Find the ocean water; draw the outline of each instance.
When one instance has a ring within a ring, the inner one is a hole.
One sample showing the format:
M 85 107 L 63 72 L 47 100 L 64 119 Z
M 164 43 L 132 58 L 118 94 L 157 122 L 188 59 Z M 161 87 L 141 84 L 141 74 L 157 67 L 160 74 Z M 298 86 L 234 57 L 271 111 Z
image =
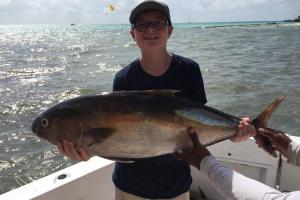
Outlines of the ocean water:
M 40 113 L 56 103 L 76 96 L 111 91 L 113 76 L 120 69 L 138 57 L 139 51 L 134 42 L 130 37 L 128 25 L 78 25 L 74 26 L 66 25 L 2 25 L 0 29 L 0 183 L 0 194 L 8 191 L 76 163 L 59 154 L 56 147 L 38 139 L 30 130 L 32 121 Z M 168 42 L 168 51 L 196 60 L 200 65 L 205 84 L 208 101 L 208 105 L 237 116 L 249 116 L 254 117 L 266 106 L 277 97 L 284 95 L 286 99 L 272 117 L 269 123 L 270 127 L 282 130 L 292 135 L 300 135 L 300 36 L 300 28 L 299 24 L 237 23 L 230 24 L 226 23 L 192 24 L 175 24 L 173 35 Z

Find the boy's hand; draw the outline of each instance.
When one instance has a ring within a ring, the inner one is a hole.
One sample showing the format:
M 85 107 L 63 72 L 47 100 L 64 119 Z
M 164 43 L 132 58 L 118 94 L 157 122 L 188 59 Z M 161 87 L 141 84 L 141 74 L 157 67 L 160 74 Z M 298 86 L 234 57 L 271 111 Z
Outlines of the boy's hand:
M 60 152 L 61 153 L 73 160 L 84 161 L 85 161 L 89 160 L 91 156 L 90 156 L 84 148 L 80 148 L 79 150 L 76 149 L 74 143 L 70 141 L 64 140 L 63 141 L 63 142 L 58 144 L 58 148 Z

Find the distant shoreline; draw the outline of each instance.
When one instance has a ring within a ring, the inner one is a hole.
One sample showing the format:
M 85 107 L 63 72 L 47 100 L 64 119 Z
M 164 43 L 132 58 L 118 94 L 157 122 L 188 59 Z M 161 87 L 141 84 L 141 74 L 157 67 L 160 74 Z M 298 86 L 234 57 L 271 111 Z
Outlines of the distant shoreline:
M 278 25 L 287 24 L 293 24 L 298 25 L 300 22 L 293 20 L 285 20 L 281 21 L 235 21 L 229 22 L 231 21 L 225 22 L 173 22 L 173 25 L 189 24 L 194 25 L 200 24 L 207 25 L 223 26 L 226 25 L 254 25 L 271 24 L 269 25 L 276 24 L 280 24 Z M 44 25 L 63 26 L 86 26 L 90 25 L 111 26 L 130 26 L 130 24 L 128 23 L 124 23 L 104 24 L 79 24 L 72 23 L 68 24 L 0 24 L 0 26 L 12 26 L 16 25 L 17 26 L 22 25 L 26 26 L 26 25 L 30 26 L 31 25 Z
M 177 29 L 187 28 L 200 29 L 226 28 L 236 28 L 241 27 L 239 28 L 245 27 L 243 28 L 258 27 L 273 27 L 277 28 L 284 27 L 300 27 L 300 22 L 274 21 L 249 21 L 245 22 L 206 22 L 208 23 L 202 22 L 195 22 L 177 23 L 173 23 L 173 26 Z M 54 27 L 69 28 L 73 30 L 74 28 L 77 29 L 81 27 L 85 27 L 102 28 L 109 30 L 110 29 L 117 29 L 121 28 L 126 29 L 130 29 L 130 25 L 128 24 L 72 24 L 19 24 L 1 25 L 0 23 L 0 27 L 3 27 L 3 30 L 7 30 L 11 31 L 10 26 L 13 30 L 14 29 L 18 27 L 23 27 L 27 29 L 32 29 L 34 30 L 44 26 Z
M 284 22 L 300 22 L 300 16 L 297 16 L 299 17 L 292 20 L 284 20 Z
M 194 28 L 223 28 L 240 27 L 244 27 L 269 26 L 283 27 L 290 26 L 299 26 L 300 28 L 300 22 L 294 22 L 274 21 L 252 21 L 254 22 L 248 21 L 250 22 L 223 22 L 199 23 L 174 23 L 173 25 L 177 28 L 189 26 L 191 26 Z
M 300 26 L 300 23 L 298 22 L 285 22 L 281 23 L 272 22 L 268 23 L 261 23 L 245 24 L 237 24 L 218 26 L 209 26 L 204 28 L 214 28 L 231 27 L 242 27 L 259 26 L 275 26 L 279 27 L 290 26 Z

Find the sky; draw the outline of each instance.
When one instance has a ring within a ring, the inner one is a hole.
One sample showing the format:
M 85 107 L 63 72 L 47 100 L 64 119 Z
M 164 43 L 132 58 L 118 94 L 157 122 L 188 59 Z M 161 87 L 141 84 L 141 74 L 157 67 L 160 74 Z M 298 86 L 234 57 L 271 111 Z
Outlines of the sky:
M 69 24 L 73 23 L 80 24 L 106 24 L 127 23 L 131 9 L 142 0 L 0 0 L 0 24 Z M 193 22 L 226 22 L 249 21 L 278 21 L 297 18 L 300 14 L 300 0 L 161 0 L 169 5 L 171 17 L 173 23 Z M 114 6 L 115 11 L 109 11 L 108 7 L 110 4 Z

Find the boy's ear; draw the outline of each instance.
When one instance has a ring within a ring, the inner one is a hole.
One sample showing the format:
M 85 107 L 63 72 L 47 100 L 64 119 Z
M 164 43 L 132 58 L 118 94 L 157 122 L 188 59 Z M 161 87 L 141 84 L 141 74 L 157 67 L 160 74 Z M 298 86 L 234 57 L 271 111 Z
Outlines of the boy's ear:
M 170 37 L 173 31 L 173 26 L 168 26 L 168 32 L 169 36 L 167 37 Z
M 133 30 L 131 30 L 130 33 L 133 39 L 135 40 L 135 34 Z

